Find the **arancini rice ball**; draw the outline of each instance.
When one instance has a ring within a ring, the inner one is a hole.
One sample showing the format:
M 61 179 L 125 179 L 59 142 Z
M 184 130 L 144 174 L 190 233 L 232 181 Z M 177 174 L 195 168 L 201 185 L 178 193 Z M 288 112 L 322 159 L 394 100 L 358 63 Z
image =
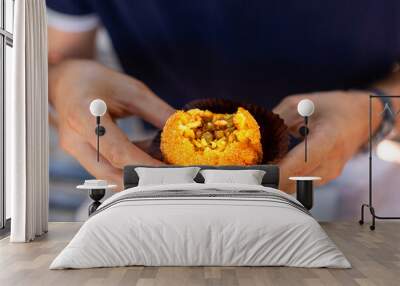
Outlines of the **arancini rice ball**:
M 252 165 L 259 164 L 262 160 L 263 154 L 261 142 L 261 137 L 259 125 L 250 112 L 239 106 L 237 110 L 234 114 L 224 114 L 214 113 L 208 110 L 192 109 L 185 111 L 176 111 L 167 121 L 163 129 L 161 136 L 161 144 L 160 146 L 164 161 L 169 164 L 180 165 Z

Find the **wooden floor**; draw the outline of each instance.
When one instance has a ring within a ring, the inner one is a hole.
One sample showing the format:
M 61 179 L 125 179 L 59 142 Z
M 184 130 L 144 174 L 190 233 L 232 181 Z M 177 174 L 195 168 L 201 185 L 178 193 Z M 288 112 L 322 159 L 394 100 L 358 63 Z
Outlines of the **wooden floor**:
M 35 285 L 73 286 L 78 285 L 138 285 L 142 286 L 163 285 L 171 286 L 186 285 L 254 285 L 258 286 L 265 285 L 369 285 L 400 285 L 400 223 L 390 222 L 378 222 L 376 232 L 371 232 L 367 225 L 359 226 L 355 221 L 345 223 L 322 223 L 323 227 L 344 253 L 352 264 L 353 268 L 348 270 L 328 269 L 310 269 L 279 267 L 132 267 L 77 270 L 48 270 L 49 265 L 54 258 L 59 253 L 80 227 L 80 223 L 50 223 L 49 233 L 43 237 L 29 244 L 10 244 L 7 237 L 0 241 L 0 286 Z

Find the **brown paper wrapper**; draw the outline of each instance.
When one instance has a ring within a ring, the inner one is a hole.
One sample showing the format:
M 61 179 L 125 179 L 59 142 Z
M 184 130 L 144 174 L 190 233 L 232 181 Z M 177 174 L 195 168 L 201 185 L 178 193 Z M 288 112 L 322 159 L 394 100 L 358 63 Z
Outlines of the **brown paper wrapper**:
M 203 110 L 209 110 L 215 113 L 232 113 L 236 112 L 238 107 L 242 107 L 248 110 L 256 120 L 260 127 L 261 138 L 261 142 L 263 150 L 263 155 L 262 164 L 273 163 L 277 163 L 285 156 L 288 151 L 289 141 L 289 131 L 283 120 L 276 114 L 258 105 L 245 103 L 240 103 L 224 99 L 201 99 L 199 100 L 191 101 L 182 108 L 186 110 L 197 108 Z M 155 137 L 147 150 L 149 154 L 156 158 L 161 160 L 162 156 L 160 150 L 161 130 Z
M 197 108 L 204 110 L 209 110 L 215 113 L 235 113 L 238 107 L 242 107 L 248 110 L 256 120 L 260 127 L 261 138 L 261 142 L 263 150 L 263 155 L 262 164 L 271 163 L 276 163 L 284 157 L 288 151 L 289 141 L 289 135 L 288 128 L 284 123 L 284 121 L 276 114 L 258 105 L 246 103 L 239 103 L 234 101 L 223 99 L 201 99 L 190 102 L 183 107 L 186 110 Z

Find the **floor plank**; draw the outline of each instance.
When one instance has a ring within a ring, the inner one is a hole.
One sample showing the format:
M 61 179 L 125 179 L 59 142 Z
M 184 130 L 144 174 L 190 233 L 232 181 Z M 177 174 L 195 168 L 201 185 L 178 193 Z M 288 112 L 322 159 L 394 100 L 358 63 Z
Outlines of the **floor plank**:
M 0 285 L 5 286 L 30 285 L 55 285 L 59 286 L 86 285 L 125 285 L 148 286 L 178 286 L 183 285 L 206 286 L 214 286 L 219 285 L 238 286 L 295 285 L 315 286 L 324 285 L 339 285 L 384 286 L 399 285 L 400 261 L 400 223 L 394 222 L 379 222 L 376 231 L 370 231 L 367 225 L 361 226 L 354 222 L 338 222 L 334 223 L 320 223 L 331 238 L 345 254 L 352 264 L 353 268 L 348 270 L 334 269 L 314 269 L 279 267 L 128 267 L 74 270 L 65 270 L 49 271 L 48 267 L 57 254 L 63 249 L 80 227 L 82 223 L 49 223 L 49 233 L 29 244 L 18 243 L 10 244 L 8 238 L 0 240 Z

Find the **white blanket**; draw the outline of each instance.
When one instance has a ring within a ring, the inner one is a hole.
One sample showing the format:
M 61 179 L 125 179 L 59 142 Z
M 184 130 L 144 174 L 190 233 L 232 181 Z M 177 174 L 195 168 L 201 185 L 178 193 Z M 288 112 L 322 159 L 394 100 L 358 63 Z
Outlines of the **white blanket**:
M 135 187 L 119 193 L 106 200 L 100 207 L 96 214 L 89 218 L 68 245 L 51 264 L 50 269 L 108 267 L 134 265 L 157 266 L 192 266 L 196 265 L 233 266 L 283 266 L 349 268 L 350 264 L 329 238 L 317 222 L 307 213 L 285 201 L 300 204 L 292 197 L 276 189 L 251 185 L 213 184 L 181 184 L 175 185 Z M 186 196 L 129 198 L 147 192 L 176 191 L 198 191 L 203 194 L 208 192 L 225 191 L 243 193 L 239 198 L 234 195 L 225 197 L 213 196 Z M 248 191 L 261 191 L 272 198 L 255 197 L 243 195 Z M 284 198 L 278 201 L 273 197 Z

